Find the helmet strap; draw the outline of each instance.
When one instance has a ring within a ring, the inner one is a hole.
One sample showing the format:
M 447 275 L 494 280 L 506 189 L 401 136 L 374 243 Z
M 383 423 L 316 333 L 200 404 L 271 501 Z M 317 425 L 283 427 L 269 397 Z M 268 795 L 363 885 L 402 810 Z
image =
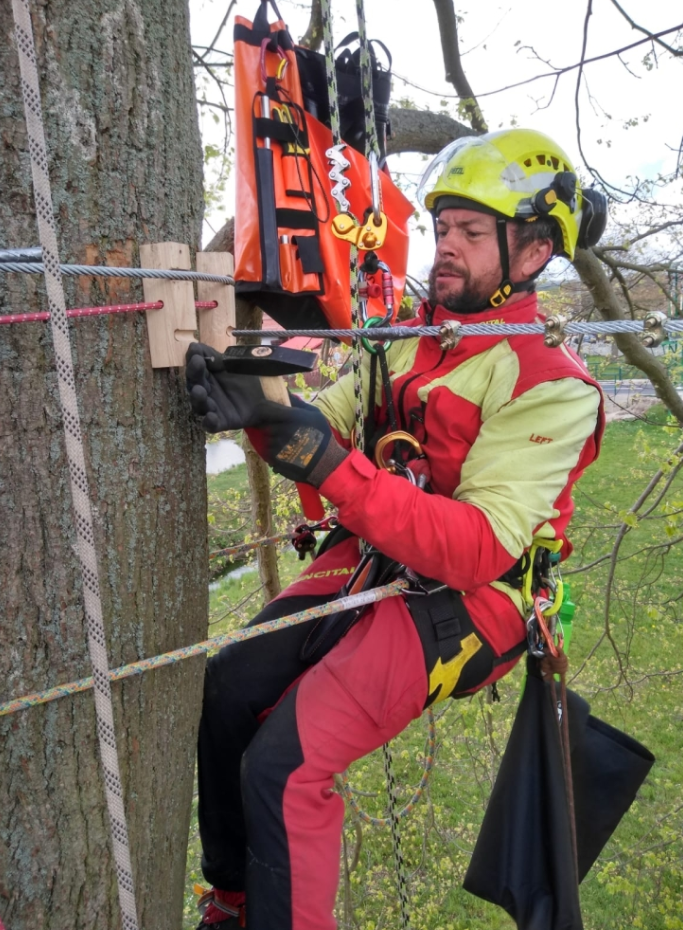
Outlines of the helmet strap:
M 508 220 L 504 217 L 496 217 L 496 227 L 502 275 L 502 279 L 499 286 L 489 299 L 490 307 L 497 308 L 502 306 L 512 294 L 526 291 L 533 292 L 536 277 L 543 269 L 541 268 L 534 277 L 521 282 L 513 283 L 510 279 L 510 268 L 509 251 L 507 235 L 507 228 Z

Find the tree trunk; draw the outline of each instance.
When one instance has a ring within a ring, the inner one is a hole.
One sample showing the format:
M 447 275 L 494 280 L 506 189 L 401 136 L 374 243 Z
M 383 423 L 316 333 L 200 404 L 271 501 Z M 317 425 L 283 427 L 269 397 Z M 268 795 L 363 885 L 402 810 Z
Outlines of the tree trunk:
M 197 245 L 202 213 L 201 151 L 196 116 L 186 0 L 56 0 L 32 5 L 54 200 L 62 262 L 138 265 L 140 241 L 173 240 Z M 192 422 L 179 370 L 151 370 L 145 320 L 139 313 L 75 320 L 70 324 L 94 519 L 110 666 L 114 667 L 201 640 L 207 625 L 206 493 L 203 434 Z M 41 322 L 0 327 L 0 521 L 4 537 L 0 595 L 0 702 L 90 674 L 53 349 L 49 329 Z M 0 718 L 0 917 L 11 930 L 107 930 L 121 926 L 91 691 Z M 140 921 L 145 930 L 172 930 L 181 926 L 185 862 L 203 662 L 193 659 L 112 685 L 116 725 Z M 0 247 L 38 245 L 10 0 L 0 0 L 0 191 Z M 140 282 L 86 278 L 66 280 L 68 306 L 142 300 Z M 0 273 L 0 313 L 47 309 L 42 277 Z

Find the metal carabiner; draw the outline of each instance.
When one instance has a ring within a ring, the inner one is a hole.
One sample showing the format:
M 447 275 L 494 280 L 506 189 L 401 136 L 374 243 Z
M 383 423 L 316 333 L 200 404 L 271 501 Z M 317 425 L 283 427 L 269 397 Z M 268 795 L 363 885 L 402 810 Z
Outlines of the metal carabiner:
M 534 601 L 534 613 L 537 624 L 546 649 L 554 658 L 558 657 L 564 643 L 563 633 L 559 633 L 557 645 L 554 641 L 556 630 L 556 625 L 553 618 L 551 621 L 550 628 L 546 621 L 545 613 L 552 604 L 546 599 L 538 596 Z
M 384 460 L 384 451 L 389 444 L 398 441 L 405 441 L 411 445 L 418 455 L 422 455 L 422 449 L 421 445 L 415 437 L 405 431 L 399 430 L 384 435 L 377 441 L 374 455 L 376 464 L 378 468 L 384 469 L 395 474 L 394 467 L 390 464 L 391 460 L 387 461 Z
M 367 318 L 363 324 L 362 329 L 370 329 L 376 326 L 380 326 L 386 324 L 386 318 L 377 316 Z M 365 337 L 361 337 L 362 344 L 366 351 L 374 355 L 377 351 L 374 345 Z M 391 341 L 386 341 L 382 344 L 385 350 L 389 348 L 391 344 Z
M 267 48 L 271 42 L 271 36 L 263 39 L 261 43 L 260 62 L 260 74 L 262 82 L 265 88 L 268 77 L 266 66 L 266 52 L 270 51 L 277 55 L 278 59 L 278 66 L 276 70 L 275 80 L 279 83 L 283 77 L 289 62 L 284 51 L 280 46 L 276 46 L 275 50 Z

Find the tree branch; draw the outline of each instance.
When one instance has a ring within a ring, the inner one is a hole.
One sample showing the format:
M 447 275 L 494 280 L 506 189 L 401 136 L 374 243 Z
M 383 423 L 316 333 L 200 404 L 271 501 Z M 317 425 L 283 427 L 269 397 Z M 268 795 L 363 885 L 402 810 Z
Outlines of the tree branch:
M 231 0 L 221 23 L 212 41 L 203 54 L 200 58 L 200 60 L 205 60 L 208 55 L 214 48 L 222 33 L 222 32 L 226 25 L 231 12 L 236 3 L 236 0 Z
M 640 369 L 651 380 L 657 395 L 680 424 L 683 425 L 683 401 L 677 392 L 664 366 L 642 344 L 635 334 L 629 333 L 613 334 L 615 342 L 629 363 Z M 607 320 L 625 320 L 626 316 L 611 286 L 606 273 L 597 256 L 590 250 L 577 249 L 573 264 L 584 283 L 592 295 L 596 308 L 602 317 Z
M 389 113 L 391 129 L 391 133 L 387 143 L 387 154 L 398 154 L 404 152 L 417 152 L 425 154 L 436 154 L 452 140 L 473 134 L 471 128 L 455 120 L 446 114 L 427 111 L 399 108 L 392 108 Z
M 642 39 L 620 48 L 594 57 L 585 59 L 568 66 L 539 74 L 527 79 L 510 84 L 492 91 L 479 93 L 478 98 L 490 96 L 528 84 L 547 77 L 556 77 L 595 62 L 616 56 L 662 36 L 683 30 L 683 23 L 657 33 L 650 38 Z
M 469 120 L 472 128 L 476 133 L 484 133 L 488 131 L 487 125 L 462 66 L 457 29 L 457 19 L 452 0 L 433 0 L 436 10 L 447 81 L 452 84 L 461 100 L 464 113 Z
M 304 47 L 316 52 L 321 47 L 323 39 L 323 30 L 322 17 L 321 0 L 312 0 L 310 21 L 306 31 L 299 44 Z
M 674 48 L 664 42 L 656 35 L 649 30 L 637 24 L 616 0 L 611 0 L 612 3 L 631 26 L 632 28 L 645 34 L 650 39 L 658 44 L 675 57 L 679 57 L 683 56 L 683 50 Z

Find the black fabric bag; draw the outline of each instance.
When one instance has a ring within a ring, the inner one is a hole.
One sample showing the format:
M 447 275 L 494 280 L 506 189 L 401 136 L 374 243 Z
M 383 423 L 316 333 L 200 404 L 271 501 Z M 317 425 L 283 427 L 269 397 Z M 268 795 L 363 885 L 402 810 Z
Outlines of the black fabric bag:
M 583 930 L 574 866 L 559 731 L 548 684 L 541 677 L 536 660 L 530 659 L 524 692 L 464 882 L 464 889 L 507 910 L 520 930 Z M 590 706 L 580 696 L 569 690 L 567 698 L 576 817 L 579 881 L 585 876 L 635 797 L 655 759 L 643 745 L 590 715 Z
M 365 155 L 365 120 L 360 67 L 360 48 L 352 52 L 347 46 L 358 39 L 358 32 L 352 32 L 336 47 L 343 50 L 335 62 L 340 119 L 341 138 L 349 145 L 360 153 Z M 297 46 L 295 50 L 305 109 L 330 129 L 330 116 L 325 59 L 322 54 Z M 374 109 L 381 163 L 385 158 L 391 88 L 391 56 L 385 45 L 378 40 L 371 40 L 370 44 Z M 388 69 L 381 68 L 374 50 L 376 44 L 386 53 Z

